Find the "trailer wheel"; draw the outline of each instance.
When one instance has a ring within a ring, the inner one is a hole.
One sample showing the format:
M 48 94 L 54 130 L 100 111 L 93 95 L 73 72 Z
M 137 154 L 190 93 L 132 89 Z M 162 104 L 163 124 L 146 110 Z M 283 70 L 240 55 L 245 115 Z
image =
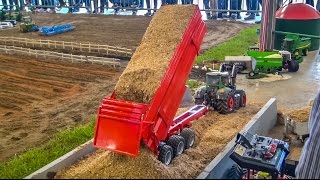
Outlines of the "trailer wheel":
M 234 94 L 232 93 L 230 94 L 228 94 L 226 99 L 224 100 L 218 100 L 217 103 L 217 111 L 222 114 L 226 114 L 230 113 L 234 111 L 235 103 Z
M 185 148 L 185 139 L 181 136 L 177 135 L 173 135 L 170 137 L 169 138 L 166 143 L 172 147 L 173 151 L 173 157 L 175 157 L 183 153 Z
M 251 72 L 250 71 L 248 75 L 250 76 L 248 77 L 252 77 L 256 74 L 252 71 Z
M 160 149 L 158 158 L 163 164 L 168 165 L 170 164 L 173 158 L 173 148 L 171 146 L 167 145 L 163 145 Z
M 299 63 L 295 60 L 291 60 L 288 64 L 288 71 L 291 72 L 297 72 L 299 69 Z
M 302 55 L 305 56 L 307 56 L 308 52 L 308 49 L 303 49 L 302 51 Z
M 194 131 L 190 128 L 186 128 L 182 130 L 180 134 L 185 140 L 185 149 L 187 149 L 193 146 L 193 145 L 195 141 L 195 135 Z

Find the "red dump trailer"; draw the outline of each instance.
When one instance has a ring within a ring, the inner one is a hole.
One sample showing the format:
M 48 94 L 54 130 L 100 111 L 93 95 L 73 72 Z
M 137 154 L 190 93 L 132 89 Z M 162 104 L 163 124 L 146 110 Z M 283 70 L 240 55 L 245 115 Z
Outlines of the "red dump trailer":
M 145 145 L 157 155 L 159 160 L 168 166 L 174 157 L 182 153 L 186 149 L 193 145 L 195 138 L 195 134 L 191 128 L 191 121 L 197 119 L 205 114 L 208 110 L 207 106 L 197 105 L 175 118 L 176 112 L 179 107 L 186 90 L 185 83 L 188 77 L 195 59 L 199 52 L 202 41 L 206 32 L 206 28 L 201 16 L 200 10 L 197 5 L 192 18 L 185 31 L 182 39 L 169 63 L 169 65 L 158 88 L 149 104 L 144 104 L 126 101 L 118 99 L 115 92 L 109 97 L 103 99 L 102 104 L 99 108 L 96 123 L 94 141 L 94 146 L 103 149 L 133 156 L 137 156 L 139 152 L 141 139 Z

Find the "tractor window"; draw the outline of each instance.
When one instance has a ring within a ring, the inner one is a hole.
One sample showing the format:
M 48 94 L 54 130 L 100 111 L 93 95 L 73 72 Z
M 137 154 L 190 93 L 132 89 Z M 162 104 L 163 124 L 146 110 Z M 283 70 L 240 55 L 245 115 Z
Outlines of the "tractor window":
M 226 76 L 222 76 L 221 81 L 222 79 L 222 83 L 226 86 L 230 85 L 229 84 L 229 78 Z
M 213 86 L 217 86 L 218 85 L 220 80 L 220 76 L 209 75 L 211 76 L 207 76 L 207 85 Z

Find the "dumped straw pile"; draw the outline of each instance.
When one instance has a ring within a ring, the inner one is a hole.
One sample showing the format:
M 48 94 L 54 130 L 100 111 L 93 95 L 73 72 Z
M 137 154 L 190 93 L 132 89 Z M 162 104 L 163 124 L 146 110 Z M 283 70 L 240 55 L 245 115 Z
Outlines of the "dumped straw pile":
M 299 122 L 307 122 L 309 119 L 310 112 L 311 110 L 311 106 L 309 106 L 307 107 L 302 108 L 295 110 L 294 110 L 288 113 L 288 116 L 292 119 Z
M 152 19 L 144 35 L 140 45 L 136 50 L 123 73 L 120 77 L 115 89 L 116 95 L 118 99 L 141 103 L 149 103 L 157 89 L 158 88 L 170 61 L 174 54 L 174 53 L 182 39 L 184 31 L 185 31 L 194 13 L 196 6 L 192 5 L 175 5 L 171 6 L 163 6 Z

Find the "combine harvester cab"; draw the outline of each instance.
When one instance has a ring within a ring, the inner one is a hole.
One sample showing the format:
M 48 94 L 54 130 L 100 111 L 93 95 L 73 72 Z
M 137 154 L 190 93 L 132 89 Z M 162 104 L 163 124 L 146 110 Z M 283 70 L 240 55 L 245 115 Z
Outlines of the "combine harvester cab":
M 67 25 L 50 26 L 45 26 L 40 29 L 40 34 L 46 36 L 50 36 L 63 33 L 66 32 L 71 31 L 75 29 L 75 27 L 69 24 L 65 24 Z
M 189 127 L 191 126 L 190 122 L 204 115 L 209 109 L 203 105 L 197 105 L 175 118 L 176 112 L 179 107 L 186 90 L 185 83 L 188 77 L 195 59 L 200 49 L 200 46 L 206 32 L 206 28 L 204 23 L 201 18 L 200 9 L 196 6 L 193 16 L 189 22 L 187 28 L 184 32 L 182 39 L 174 53 L 171 59 L 163 77 L 149 105 L 145 104 L 125 101 L 118 99 L 114 91 L 111 97 L 103 99 L 102 104 L 99 108 L 97 117 L 94 141 L 94 146 L 103 149 L 123 154 L 134 156 L 138 156 L 141 140 L 151 150 L 157 155 L 159 160 L 168 166 L 174 157 L 193 145 L 195 136 L 194 132 Z M 183 143 L 180 137 L 184 137 Z

